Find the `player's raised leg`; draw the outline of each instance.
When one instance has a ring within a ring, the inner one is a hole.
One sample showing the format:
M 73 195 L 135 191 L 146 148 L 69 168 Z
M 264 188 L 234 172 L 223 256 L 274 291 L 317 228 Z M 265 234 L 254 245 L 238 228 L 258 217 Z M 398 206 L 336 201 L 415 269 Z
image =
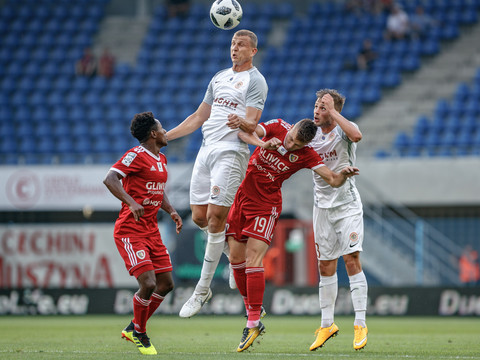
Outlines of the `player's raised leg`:
M 182 307 L 179 314 L 180 317 L 188 318 L 194 316 L 200 311 L 204 304 L 208 302 L 212 296 L 210 286 L 225 246 L 225 221 L 228 214 L 229 207 L 208 204 L 206 216 L 208 221 L 207 244 L 200 278 L 192 295 Z M 192 205 L 194 221 L 198 224 L 203 223 L 195 217 L 196 209 L 200 209 L 197 213 L 203 213 L 205 210 L 205 206 Z

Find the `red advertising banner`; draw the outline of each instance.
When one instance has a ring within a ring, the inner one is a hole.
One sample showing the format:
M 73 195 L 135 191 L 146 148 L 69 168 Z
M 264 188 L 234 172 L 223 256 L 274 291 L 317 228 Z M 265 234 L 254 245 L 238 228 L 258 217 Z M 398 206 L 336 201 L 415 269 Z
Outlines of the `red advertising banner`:
M 17 288 L 28 287 L 51 288 L 106 288 L 132 286 L 136 286 L 136 281 L 129 276 L 122 260 L 118 253 L 113 240 L 113 225 L 50 225 L 29 225 L 0 226 L 0 288 Z

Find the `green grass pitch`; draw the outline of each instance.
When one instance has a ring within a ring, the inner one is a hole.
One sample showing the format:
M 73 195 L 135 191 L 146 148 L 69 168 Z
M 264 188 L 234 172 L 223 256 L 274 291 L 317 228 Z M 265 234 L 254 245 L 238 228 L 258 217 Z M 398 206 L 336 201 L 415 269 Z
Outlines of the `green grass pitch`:
M 245 358 L 258 360 L 267 359 L 409 359 L 480 359 L 480 318 L 406 317 L 367 317 L 369 332 L 368 344 L 364 350 L 356 352 L 352 348 L 353 336 L 353 317 L 337 317 L 336 322 L 340 329 L 339 336 L 328 341 L 324 347 L 314 352 L 307 350 L 314 339 L 314 332 L 319 323 L 319 317 L 293 317 L 267 316 L 264 320 L 266 332 L 249 352 L 235 353 L 246 320 L 242 317 L 222 316 L 199 316 L 189 319 L 182 319 L 176 316 L 155 315 L 149 322 L 147 330 L 152 342 L 156 346 L 159 359 L 238 359 Z M 91 316 L 76 317 L 0 317 L 0 359 L 129 359 L 144 358 L 133 344 L 120 338 L 120 331 L 131 321 L 129 316 Z

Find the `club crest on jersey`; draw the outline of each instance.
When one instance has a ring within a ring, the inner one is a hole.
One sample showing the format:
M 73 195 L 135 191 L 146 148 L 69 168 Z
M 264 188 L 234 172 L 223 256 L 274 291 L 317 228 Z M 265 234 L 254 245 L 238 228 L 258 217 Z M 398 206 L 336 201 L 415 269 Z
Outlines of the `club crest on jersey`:
M 163 172 L 163 166 L 161 162 L 157 162 L 157 165 L 160 172 Z
M 209 196 L 213 199 L 217 197 L 220 193 L 220 189 L 217 185 L 213 186 L 211 192 L 211 196 Z
M 243 86 L 243 82 L 241 81 L 240 81 L 236 83 L 234 87 L 237 89 L 238 89 Z
M 294 154 L 290 154 L 289 157 L 289 161 L 293 163 L 294 162 L 296 162 L 299 158 L 299 156 Z
M 136 252 L 137 257 L 142 260 L 144 259 L 146 255 L 144 250 L 140 250 Z
M 125 166 L 129 167 L 129 166 L 133 161 L 137 155 L 137 154 L 133 152 L 129 152 L 122 160 L 122 162 Z
M 358 234 L 355 232 L 353 232 L 349 235 L 350 241 L 355 242 L 358 240 Z

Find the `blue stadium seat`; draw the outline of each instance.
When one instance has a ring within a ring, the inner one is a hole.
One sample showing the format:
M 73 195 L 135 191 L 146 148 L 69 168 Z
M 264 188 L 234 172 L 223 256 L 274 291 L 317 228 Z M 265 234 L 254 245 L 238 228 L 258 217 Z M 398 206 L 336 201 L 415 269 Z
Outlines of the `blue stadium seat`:
M 32 139 L 27 136 L 24 136 L 24 137 L 18 140 L 18 143 L 17 148 L 19 153 L 24 154 L 31 154 L 35 153 L 36 149 L 36 145 Z
M 461 130 L 458 135 L 457 140 L 457 144 L 459 147 L 466 148 L 472 146 L 474 143 L 472 132 L 470 131 Z
M 92 146 L 91 151 L 94 153 L 107 153 L 111 151 L 111 147 L 107 136 L 103 135 L 99 136 L 96 135 L 92 137 Z
M 85 122 L 75 122 L 71 124 L 71 133 L 73 137 L 87 137 L 90 133 L 88 124 Z M 79 144 L 82 145 L 84 144 Z
M 394 141 L 394 148 L 400 152 L 401 153 L 405 152 L 409 146 L 410 144 L 410 140 L 408 135 L 404 132 L 399 132 L 396 137 Z
M 418 134 L 424 135 L 428 132 L 430 127 L 430 123 L 428 117 L 424 116 L 420 116 L 417 120 L 417 122 L 414 129 L 415 129 L 415 133 L 420 133 Z
M 73 152 L 79 154 L 86 155 L 90 153 L 92 147 L 91 142 L 89 138 L 85 136 L 80 136 L 73 139 Z
M 52 135 L 56 138 L 67 138 L 70 133 L 70 126 L 66 120 L 66 119 L 63 121 L 55 123 L 52 129 Z
M 78 95 L 69 94 L 72 96 L 76 96 L 75 97 L 77 101 L 76 101 L 70 104 L 74 105 L 81 105 L 85 106 L 86 105 L 90 107 L 98 107 L 102 105 L 103 104 L 102 97 L 102 91 L 97 89 L 92 88 L 90 91 L 88 91 L 83 97 L 80 92 Z
M 0 154 L 15 154 L 17 151 L 17 143 L 14 138 L 13 136 L 7 136 L 3 137 L 2 135 L 2 141 L 0 141 Z
M 373 104 L 381 99 L 381 92 L 379 88 L 380 87 L 372 86 L 366 86 L 368 87 L 364 88 L 362 98 L 362 102 L 369 104 Z
M 434 115 L 437 117 L 442 117 L 444 118 L 448 116 L 450 111 L 448 102 L 444 99 L 440 99 L 437 103 L 437 104 L 434 111 Z
M 35 151 L 39 153 L 40 154 L 53 154 L 55 150 L 55 147 L 51 138 L 49 137 L 43 136 L 37 140 L 35 147 Z

